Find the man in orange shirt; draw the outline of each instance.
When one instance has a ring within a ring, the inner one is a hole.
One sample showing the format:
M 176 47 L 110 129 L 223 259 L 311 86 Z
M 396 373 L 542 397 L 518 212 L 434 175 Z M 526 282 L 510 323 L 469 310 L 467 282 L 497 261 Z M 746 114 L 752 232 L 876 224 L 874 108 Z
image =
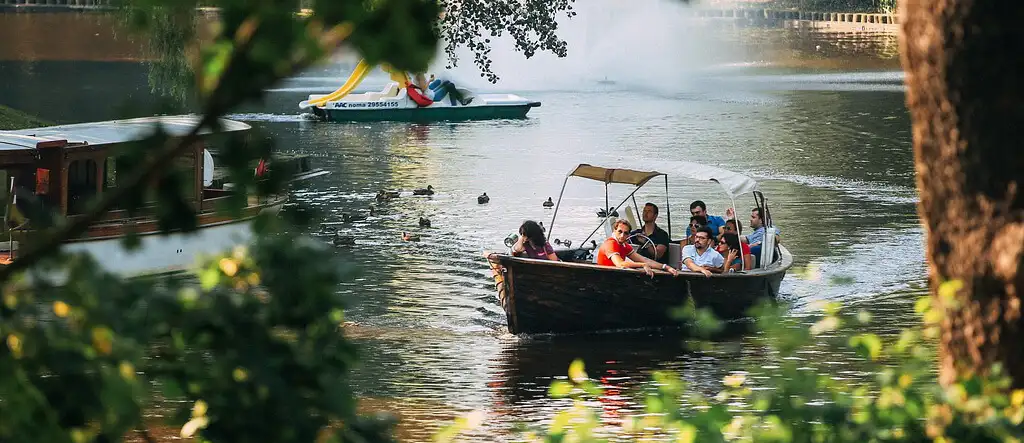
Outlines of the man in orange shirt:
M 632 227 L 627 220 L 618 220 L 613 227 L 612 236 L 605 241 L 597 252 L 597 264 L 604 266 L 615 266 L 621 268 L 642 268 L 649 277 L 654 275 L 653 269 L 659 269 L 674 275 L 678 275 L 678 271 L 672 267 L 644 257 L 637 253 L 632 246 L 627 243 Z

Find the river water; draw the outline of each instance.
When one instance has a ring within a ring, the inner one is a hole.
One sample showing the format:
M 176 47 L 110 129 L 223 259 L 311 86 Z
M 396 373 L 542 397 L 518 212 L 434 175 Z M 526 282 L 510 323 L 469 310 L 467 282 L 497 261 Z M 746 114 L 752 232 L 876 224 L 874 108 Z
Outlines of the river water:
M 913 324 L 912 304 L 925 288 L 922 230 L 917 219 L 909 123 L 891 35 L 810 34 L 795 30 L 737 30 L 722 26 L 698 43 L 714 46 L 714 51 L 695 51 L 691 43 L 657 61 L 648 53 L 588 45 L 590 64 L 580 70 L 580 60 L 523 62 L 513 55 L 500 55 L 505 82 L 489 89 L 518 93 L 544 103 L 524 120 L 426 124 L 392 123 L 328 124 L 308 120 L 295 106 L 310 93 L 328 93 L 343 82 L 354 62 L 343 56 L 272 89 L 263 103 L 248 106 L 233 116 L 254 125 L 284 152 L 307 154 L 333 174 L 312 180 L 295 191 L 293 197 L 324 212 L 315 234 L 327 240 L 336 230 L 358 236 L 356 246 L 337 250 L 338 261 L 358 264 L 360 273 L 340 288 L 349 301 L 350 333 L 364 349 L 353 381 L 368 409 L 394 411 L 401 417 L 400 436 L 404 441 L 424 441 L 457 414 L 482 409 L 488 420 L 473 440 L 499 440 L 515 422 L 543 423 L 567 403 L 547 398 L 547 387 L 576 356 L 584 359 L 589 372 L 609 389 L 599 403 L 607 420 L 643 408 L 634 396 L 650 386 L 649 375 L 654 370 L 672 370 L 711 394 L 730 370 L 741 368 L 756 374 L 765 356 L 742 335 L 705 352 L 686 351 L 676 333 L 643 331 L 555 336 L 516 337 L 507 332 L 483 252 L 503 249 L 502 240 L 526 218 L 551 222 L 552 212 L 540 205 L 549 196 L 557 197 L 566 173 L 579 162 L 624 167 L 661 160 L 690 160 L 746 173 L 758 180 L 799 270 L 787 276 L 780 291 L 793 316 L 805 316 L 815 301 L 836 301 L 874 313 L 876 332 L 888 333 Z M 130 100 L 152 103 L 141 53 L 116 44 L 116 57 L 91 56 L 78 60 L 46 55 L 46 44 L 23 44 L 33 52 L 0 51 L 0 103 L 61 123 L 115 118 L 139 111 L 117 105 Z M 592 183 L 569 181 L 553 237 L 581 240 L 598 224 L 595 212 L 603 203 L 602 187 Z M 706 200 L 711 213 L 722 214 L 730 203 L 714 186 L 670 179 L 672 225 L 676 233 L 687 222 L 689 201 Z M 377 189 L 415 189 L 430 184 L 438 191 L 433 197 L 403 197 L 385 205 L 380 216 L 349 225 L 341 224 L 341 213 L 365 212 Z M 807 354 L 808 366 L 840 375 L 852 365 L 849 353 L 824 350 Z M 665 227 L 664 189 L 660 184 L 639 191 L 637 200 L 659 202 Z M 95 21 L 64 18 L 69 26 L 96 32 Z M 363 89 L 378 89 L 386 79 L 381 72 L 365 80 Z M 747 196 L 736 202 L 744 222 L 753 201 Z M 459 71 L 464 84 L 483 87 L 464 67 Z M 402 242 L 402 231 L 420 233 L 422 242 Z M 429 217 L 432 228 L 418 228 L 418 217 Z M 478 206 L 476 197 L 486 191 L 491 203 Z M 628 189 L 612 189 L 612 200 L 626 196 Z M 0 20 L 34 20 L 27 14 Z M 684 74 L 672 75 L 671 69 L 685 65 Z

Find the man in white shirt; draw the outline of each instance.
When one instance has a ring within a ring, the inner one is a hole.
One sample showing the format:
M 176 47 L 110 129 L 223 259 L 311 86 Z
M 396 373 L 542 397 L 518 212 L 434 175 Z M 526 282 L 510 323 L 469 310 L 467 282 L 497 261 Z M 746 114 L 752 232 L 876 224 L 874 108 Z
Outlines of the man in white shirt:
M 712 272 L 717 273 L 723 272 L 724 264 L 724 258 L 717 251 L 710 247 L 712 235 L 712 230 L 707 227 L 701 227 L 694 235 L 694 244 L 683 247 L 682 252 L 682 262 L 689 270 L 702 273 L 706 277 L 710 277 Z

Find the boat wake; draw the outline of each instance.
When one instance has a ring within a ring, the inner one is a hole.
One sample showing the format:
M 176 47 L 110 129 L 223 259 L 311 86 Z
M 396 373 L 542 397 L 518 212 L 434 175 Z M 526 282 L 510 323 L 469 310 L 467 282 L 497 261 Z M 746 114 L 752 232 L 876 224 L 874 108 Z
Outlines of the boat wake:
M 794 174 L 787 174 L 769 171 L 747 171 L 751 176 L 762 180 L 780 180 L 812 187 L 837 191 L 859 200 L 891 204 L 916 204 L 919 200 L 915 189 L 911 187 L 832 177 L 820 176 L 810 176 Z
M 802 270 L 794 268 L 783 282 L 780 291 L 783 297 L 792 302 L 790 314 L 796 316 L 820 314 L 819 303 L 837 301 L 849 304 L 870 303 L 873 310 L 891 304 L 877 303 L 879 294 L 898 294 L 915 293 L 921 295 L 927 292 L 926 265 L 921 254 L 923 237 L 923 230 L 918 228 L 912 230 L 898 229 L 866 231 L 863 239 L 840 246 L 849 252 L 813 258 Z M 903 272 L 875 272 L 870 264 L 882 262 Z M 911 296 L 908 303 L 914 303 Z M 872 288 L 868 292 L 863 288 Z

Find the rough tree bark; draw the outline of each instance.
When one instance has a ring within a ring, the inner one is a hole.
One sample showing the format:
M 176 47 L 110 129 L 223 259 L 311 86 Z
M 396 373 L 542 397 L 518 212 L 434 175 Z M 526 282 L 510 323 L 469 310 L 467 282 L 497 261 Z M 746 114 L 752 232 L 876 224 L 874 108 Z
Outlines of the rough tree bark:
M 927 250 L 933 295 L 943 281 L 960 280 L 964 287 L 956 293 L 957 307 L 944 320 L 939 348 L 940 381 L 947 385 L 956 375 L 971 372 L 986 373 L 994 363 L 1002 363 L 1017 387 L 1024 387 L 1024 323 L 1021 304 L 1024 288 L 1024 189 L 1024 83 L 1024 2 L 996 0 L 901 0 L 902 34 L 901 44 L 902 62 L 906 74 L 907 104 L 912 118 L 917 184 L 920 195 L 919 213 L 927 231 Z

